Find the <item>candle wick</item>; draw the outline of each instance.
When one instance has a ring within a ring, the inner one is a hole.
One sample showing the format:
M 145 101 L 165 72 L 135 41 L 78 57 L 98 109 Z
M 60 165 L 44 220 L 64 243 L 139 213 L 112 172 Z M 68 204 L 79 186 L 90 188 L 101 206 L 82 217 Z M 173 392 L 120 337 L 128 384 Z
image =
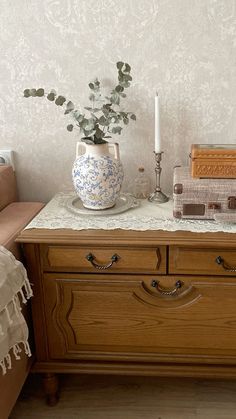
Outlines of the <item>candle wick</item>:
M 158 92 L 156 90 L 156 96 L 158 96 Z

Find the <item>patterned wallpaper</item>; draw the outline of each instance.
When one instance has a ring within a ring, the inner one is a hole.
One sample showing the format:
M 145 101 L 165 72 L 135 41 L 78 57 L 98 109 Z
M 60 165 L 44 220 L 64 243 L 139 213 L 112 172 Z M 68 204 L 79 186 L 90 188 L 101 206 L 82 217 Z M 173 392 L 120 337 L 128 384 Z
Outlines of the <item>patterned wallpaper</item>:
M 119 59 L 131 64 L 134 81 L 128 92 L 128 98 L 125 106 L 136 113 L 138 121 L 124 130 L 122 136 L 114 138 L 119 141 L 121 156 L 125 172 L 124 190 L 130 187 L 140 165 L 144 166 L 154 187 L 154 92 L 159 91 L 161 106 L 161 131 L 164 154 L 163 158 L 162 187 L 167 192 L 171 192 L 173 167 L 177 164 L 187 165 L 191 143 L 234 143 L 236 138 L 236 0 L 19 0 L 1 0 L 0 27 L 0 148 L 10 148 L 14 150 L 18 183 L 22 199 L 48 201 L 56 192 L 72 189 L 71 168 L 74 159 L 77 134 L 65 131 L 68 120 L 60 109 L 43 99 L 24 99 L 21 91 L 28 87 L 44 87 L 48 90 L 53 88 L 80 106 L 88 105 L 88 82 L 97 76 L 108 89 L 116 75 L 115 64 Z

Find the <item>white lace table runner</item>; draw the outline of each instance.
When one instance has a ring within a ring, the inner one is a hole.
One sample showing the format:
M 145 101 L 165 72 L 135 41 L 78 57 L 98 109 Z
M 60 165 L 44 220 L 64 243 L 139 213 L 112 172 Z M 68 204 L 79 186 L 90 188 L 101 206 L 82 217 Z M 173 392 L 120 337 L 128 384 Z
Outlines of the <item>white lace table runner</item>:
M 65 228 L 74 230 L 95 229 L 99 229 L 112 230 L 116 229 L 135 230 L 143 231 L 148 230 L 158 230 L 175 231 L 179 230 L 203 233 L 204 232 L 219 232 L 236 233 L 236 224 L 221 224 L 214 221 L 206 220 L 185 220 L 175 219 L 172 214 L 173 210 L 173 200 L 163 204 L 150 203 L 146 200 L 140 200 L 140 207 L 132 208 L 125 212 L 117 215 L 101 216 L 94 215 L 90 216 L 73 213 L 67 208 L 66 204 L 74 195 L 74 193 L 58 193 L 27 226 L 26 229 L 36 228 L 59 229 Z

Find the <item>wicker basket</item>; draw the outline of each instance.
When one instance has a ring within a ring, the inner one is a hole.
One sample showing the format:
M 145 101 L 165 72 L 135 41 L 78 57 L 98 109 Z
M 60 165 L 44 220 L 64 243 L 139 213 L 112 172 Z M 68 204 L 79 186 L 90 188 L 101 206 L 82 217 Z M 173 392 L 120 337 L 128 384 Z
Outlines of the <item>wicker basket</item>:
M 193 178 L 236 178 L 236 144 L 226 145 L 211 145 L 193 144 L 191 150 L 191 174 Z

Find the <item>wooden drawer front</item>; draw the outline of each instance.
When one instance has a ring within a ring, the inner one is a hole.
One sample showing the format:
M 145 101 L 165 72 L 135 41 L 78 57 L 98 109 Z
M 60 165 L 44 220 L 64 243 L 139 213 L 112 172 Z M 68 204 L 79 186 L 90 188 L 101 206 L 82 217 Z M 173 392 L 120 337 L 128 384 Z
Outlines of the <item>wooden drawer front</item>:
M 236 362 L 236 312 L 235 308 L 236 294 L 236 285 L 232 278 L 225 277 L 219 285 L 217 280 L 204 277 L 199 281 L 199 277 L 183 277 L 181 287 L 175 292 L 177 277 L 149 276 L 114 275 L 112 282 L 108 275 L 95 275 L 51 274 L 44 274 L 44 283 L 45 317 L 46 321 L 49 357 L 68 360 L 78 359 L 133 360 L 148 362 L 157 361 L 186 362 L 186 356 L 189 362 Z M 153 287 L 153 280 L 159 280 L 158 286 Z
M 163 246 L 156 248 L 134 248 L 136 249 L 122 247 L 122 248 L 101 247 L 94 248 L 78 247 L 45 246 L 43 249 L 44 269 L 49 270 L 55 270 L 87 272 L 101 272 L 105 273 L 114 272 L 129 272 L 166 273 L 166 248 Z M 112 263 L 112 259 L 114 255 L 117 255 L 117 261 Z M 89 255 L 94 257 L 93 262 L 87 259 L 88 255 Z M 92 262 L 100 267 L 94 267 Z
M 210 248 L 201 247 L 203 248 L 178 246 L 170 246 L 169 253 L 169 273 L 174 274 L 198 274 L 221 275 L 227 275 L 236 276 L 236 249 Z

